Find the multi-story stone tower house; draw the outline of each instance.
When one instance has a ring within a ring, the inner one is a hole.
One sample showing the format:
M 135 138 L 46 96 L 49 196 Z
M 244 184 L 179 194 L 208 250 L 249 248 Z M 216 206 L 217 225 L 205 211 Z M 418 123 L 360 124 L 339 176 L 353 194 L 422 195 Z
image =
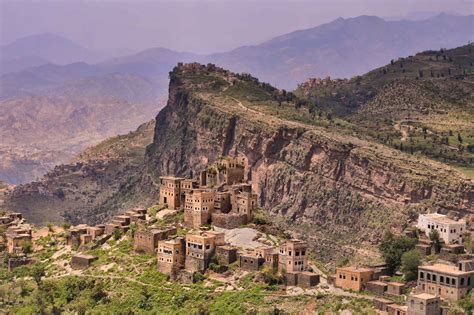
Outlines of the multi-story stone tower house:
M 295 240 L 289 240 L 282 244 L 279 249 L 279 266 L 278 270 L 281 272 L 292 272 L 305 271 L 307 268 L 307 242 L 299 240 L 293 239 Z
M 158 249 L 157 253 L 158 269 L 161 272 L 169 275 L 174 274 L 185 266 L 185 239 L 181 237 L 171 239 L 158 242 Z
M 181 182 L 184 178 L 168 176 L 160 177 L 160 204 L 167 204 L 169 209 L 175 210 L 181 208 Z
M 185 210 L 184 221 L 185 225 L 189 228 L 197 228 L 203 225 L 210 223 L 212 214 L 214 210 L 215 198 L 216 193 L 214 190 L 204 189 L 196 189 L 189 192 L 185 194 Z
M 202 271 L 206 270 L 212 257 L 215 255 L 216 246 L 224 245 L 224 233 L 220 232 L 214 232 L 210 231 L 208 232 L 203 232 L 196 234 L 190 234 L 186 235 L 186 259 L 185 266 L 186 270 L 193 272 L 198 271 Z

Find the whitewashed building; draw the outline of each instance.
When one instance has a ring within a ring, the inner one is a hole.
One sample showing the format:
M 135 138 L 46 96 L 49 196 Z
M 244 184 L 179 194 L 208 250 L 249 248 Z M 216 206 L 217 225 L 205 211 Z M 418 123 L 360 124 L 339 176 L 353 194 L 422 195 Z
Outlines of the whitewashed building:
M 439 233 L 441 241 L 442 240 L 447 244 L 451 244 L 455 243 L 462 244 L 463 240 L 462 235 L 467 232 L 466 221 L 464 220 L 458 220 L 458 221 L 451 219 L 444 215 L 436 213 L 429 214 L 420 214 L 418 219 L 417 228 L 424 231 L 428 237 L 432 229 L 433 230 L 437 230 Z

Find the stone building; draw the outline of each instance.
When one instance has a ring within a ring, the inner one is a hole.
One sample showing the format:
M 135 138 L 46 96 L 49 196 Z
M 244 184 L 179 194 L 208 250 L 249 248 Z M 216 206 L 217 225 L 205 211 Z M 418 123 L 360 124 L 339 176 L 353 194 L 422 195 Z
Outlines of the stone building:
M 158 266 L 158 270 L 163 273 L 170 275 L 172 274 L 176 274 L 180 269 L 184 268 L 186 256 L 185 257 L 186 248 L 186 244 L 185 239 L 181 237 L 178 237 L 173 239 L 167 240 L 163 240 L 158 242 L 157 258 Z
M 377 281 L 370 281 L 365 284 L 365 290 L 373 293 L 379 295 L 383 295 L 387 290 L 387 286 L 388 286 L 386 282 L 375 280 Z
M 144 252 L 150 254 L 154 254 L 158 246 L 158 242 L 166 239 L 173 235 L 176 235 L 177 230 L 175 226 L 163 229 L 141 229 L 135 232 L 134 237 L 134 250 L 137 252 Z
M 17 234 L 12 234 L 8 233 L 10 234 L 6 234 L 7 244 L 7 250 L 9 254 L 22 253 L 23 249 L 26 244 L 31 242 L 32 238 L 30 234 L 25 233 Z
M 237 261 L 237 249 L 238 248 L 230 246 L 225 245 L 221 246 L 217 246 L 216 249 L 216 258 L 218 263 L 223 266 L 227 266 Z
M 202 232 L 195 234 L 186 234 L 186 254 L 185 269 L 193 272 L 197 271 L 201 272 L 206 270 L 212 257 L 214 256 L 215 252 L 217 246 L 224 245 L 224 233 L 218 232 L 209 231 L 207 232 Z
M 77 247 L 81 245 L 81 235 L 86 234 L 87 234 L 88 230 L 88 226 L 84 224 L 80 224 L 69 229 L 66 234 L 66 244 L 70 246 Z
M 407 306 L 407 315 L 439 315 L 442 313 L 440 308 L 441 302 L 439 297 L 431 294 L 425 293 L 420 293 L 416 294 L 412 294 L 408 297 Z
M 278 270 L 281 272 L 290 272 L 305 271 L 307 268 L 307 242 L 294 239 L 296 240 L 289 240 L 284 243 L 279 247 Z
M 387 307 L 387 313 L 390 315 L 407 315 L 407 306 L 405 305 L 401 305 L 393 303 L 394 304 L 388 304 Z
M 396 282 L 388 282 L 387 285 L 387 289 L 386 293 L 390 295 L 402 295 L 405 289 L 405 285 L 404 283 Z
M 457 243 L 458 244 L 462 244 L 463 240 L 463 236 L 467 230 L 466 221 L 464 220 L 458 220 L 458 221 L 451 219 L 444 215 L 436 213 L 429 214 L 420 214 L 418 219 L 417 228 L 423 230 L 428 237 L 432 230 L 437 230 L 439 234 L 441 239 L 447 244 Z
M 250 271 L 254 272 L 260 270 L 263 266 L 265 261 L 264 258 L 260 257 L 254 255 L 254 253 L 244 253 L 239 256 L 239 265 L 242 270 Z
M 89 267 L 97 258 L 96 256 L 80 254 L 77 254 L 72 257 L 71 262 L 71 268 L 74 269 L 85 269 Z
M 237 183 L 241 183 L 244 181 L 244 177 L 245 169 L 242 161 L 232 158 L 228 157 L 224 157 L 217 160 L 213 165 L 209 166 L 206 172 L 206 183 L 208 187 L 215 187 L 223 185 L 232 185 Z
M 162 176 L 160 179 L 160 189 L 159 200 L 161 204 L 166 204 L 170 210 L 176 210 L 180 208 L 182 203 L 181 192 L 181 181 L 185 179 L 180 177 L 166 176 Z
M 278 270 L 279 260 L 279 254 L 277 250 L 273 247 L 269 246 L 260 246 L 262 247 L 257 247 L 255 250 L 255 255 L 260 258 L 264 258 L 264 266 L 270 269 L 275 271 Z
M 372 280 L 373 273 L 374 273 L 373 269 L 368 268 L 350 267 L 339 267 L 341 268 L 336 268 L 335 283 L 336 286 L 341 288 L 348 289 L 358 292 L 364 289 L 364 285 L 368 282 Z
M 186 227 L 191 228 L 198 228 L 203 225 L 211 223 L 211 216 L 214 210 L 214 205 L 215 191 L 208 189 L 196 189 L 186 193 L 185 198 L 184 222 Z
M 430 265 L 426 265 L 418 267 L 418 279 L 417 288 L 418 292 L 428 293 L 452 301 L 456 301 L 460 299 L 473 287 L 474 281 L 474 264 L 473 260 L 467 260 L 465 261 L 459 261 L 456 266 L 452 265 L 437 263 Z

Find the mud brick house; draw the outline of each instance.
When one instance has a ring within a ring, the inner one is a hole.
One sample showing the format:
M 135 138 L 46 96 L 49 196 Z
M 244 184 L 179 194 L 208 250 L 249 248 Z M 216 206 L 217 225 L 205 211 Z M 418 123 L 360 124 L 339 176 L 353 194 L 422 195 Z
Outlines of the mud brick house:
M 79 254 L 77 254 L 72 257 L 71 262 L 71 268 L 76 269 L 85 269 L 89 267 L 97 258 L 96 256 Z
M 154 254 L 158 246 L 159 241 L 164 240 L 168 238 L 173 235 L 176 235 L 176 227 L 170 227 L 165 229 L 142 229 L 135 232 L 133 245 L 136 252 L 144 252 L 150 254 Z
M 357 292 L 363 290 L 366 283 L 372 280 L 373 273 L 374 273 L 373 269 L 368 268 L 350 267 L 341 267 L 336 269 L 335 282 L 335 286 L 346 289 L 350 289 Z
M 178 210 L 181 206 L 181 181 L 185 179 L 180 177 L 166 176 L 161 176 L 160 179 L 160 190 L 159 199 L 160 203 L 168 205 L 168 208 L 172 210 Z
M 424 265 L 419 267 L 418 272 L 418 276 L 417 291 L 420 292 L 439 296 L 444 299 L 452 301 L 457 301 L 467 294 L 468 291 L 473 288 L 474 280 L 474 260 L 466 260 L 464 261 L 459 261 L 457 265 L 452 265 L 437 263 L 430 265 Z
M 417 227 L 425 232 L 428 237 L 432 230 L 437 230 L 439 233 L 441 239 L 447 244 L 454 244 L 452 243 L 462 244 L 463 240 L 463 234 L 467 231 L 466 220 L 458 220 L 458 221 L 451 219 L 444 215 L 436 213 L 432 213 L 430 214 L 420 214 L 418 220 Z
M 416 294 L 412 294 L 408 297 L 407 306 L 407 315 L 439 315 L 442 313 L 440 308 L 441 302 L 439 297 L 431 294 L 425 293 L 420 293 Z
M 217 246 L 216 249 L 216 258 L 219 265 L 227 266 L 237 261 L 237 249 L 238 248 L 230 246 L 225 245 L 221 246 Z
M 203 225 L 207 224 L 211 222 L 211 216 L 214 210 L 214 205 L 215 191 L 208 189 L 196 189 L 186 193 L 185 198 L 185 203 L 184 222 L 186 227 L 191 228 L 198 228 Z
M 206 270 L 209 264 L 211 259 L 215 253 L 216 247 L 220 245 L 224 245 L 224 233 L 216 232 L 208 231 L 210 232 L 202 232 L 195 234 L 186 234 L 186 254 L 185 269 L 192 272 L 198 271 L 202 271 Z
M 379 295 L 383 295 L 387 290 L 387 288 L 388 284 L 384 282 L 380 281 L 370 281 L 365 284 L 365 290 L 376 294 Z
M 163 240 L 158 242 L 157 258 L 158 266 L 158 270 L 163 273 L 170 275 L 176 275 L 180 269 L 184 268 L 185 264 L 186 254 L 186 243 L 185 239 L 181 237 L 178 237 L 173 239 L 167 240 Z
M 290 272 L 305 271 L 307 267 L 307 242 L 295 239 L 284 242 L 279 248 L 279 255 L 278 270 L 281 272 Z

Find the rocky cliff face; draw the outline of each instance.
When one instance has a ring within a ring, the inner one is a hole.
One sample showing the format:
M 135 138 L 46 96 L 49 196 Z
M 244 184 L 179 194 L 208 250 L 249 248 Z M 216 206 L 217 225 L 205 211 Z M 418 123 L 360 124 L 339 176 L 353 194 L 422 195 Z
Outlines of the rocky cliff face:
M 387 227 L 402 228 L 403 224 L 416 212 L 429 210 L 473 212 L 474 187 L 472 181 L 441 164 L 413 158 L 380 145 L 372 144 L 349 136 L 343 137 L 330 130 L 276 117 L 265 113 L 259 103 L 247 101 L 248 97 L 238 99 L 229 91 L 239 83 L 226 84 L 231 76 L 225 70 L 217 74 L 207 68 L 184 66 L 174 69 L 170 85 L 168 106 L 158 114 L 153 144 L 148 147 L 146 158 L 147 168 L 156 180 L 160 174 L 188 175 L 191 171 L 198 171 L 221 155 L 244 156 L 248 159 L 247 173 L 260 197 L 260 204 L 279 216 L 301 236 L 310 237 L 319 243 L 317 247 L 322 250 L 331 248 L 335 243 L 347 245 L 355 239 L 368 243 L 376 241 Z M 207 85 L 205 78 L 215 76 L 223 81 L 219 87 Z M 345 250 L 352 250 L 350 246 L 346 246 Z
M 107 172 L 110 166 L 103 167 L 104 171 L 95 173 L 95 179 L 91 180 L 92 173 L 81 172 L 77 183 L 89 182 L 89 186 L 76 185 L 73 192 L 62 190 L 63 194 L 54 200 L 79 200 L 85 186 L 91 190 L 105 189 L 89 195 L 87 208 L 79 202 L 69 204 L 75 207 L 65 207 L 65 216 L 75 223 L 79 218 L 94 223 L 134 204 L 144 205 L 153 201 L 157 193 L 159 176 L 167 174 L 186 175 L 200 171 L 220 156 L 245 156 L 248 162 L 246 173 L 260 199 L 260 203 L 274 215 L 275 221 L 294 231 L 295 236 L 310 239 L 319 257 L 333 259 L 340 255 L 372 256 L 374 246 L 386 228 L 401 229 L 418 212 L 435 210 L 447 212 L 453 210 L 466 214 L 473 212 L 474 186 L 472 181 L 443 164 L 415 158 L 379 144 L 368 142 L 352 135 L 339 124 L 306 120 L 306 109 L 297 107 L 295 101 L 289 98 L 281 104 L 274 99 L 281 92 L 247 75 L 236 75 L 215 67 L 192 64 L 177 66 L 170 74 L 169 99 L 167 105 L 157 116 L 152 145 L 148 146 L 145 155 L 134 160 L 133 167 L 124 168 L 114 159 L 114 172 Z M 43 196 L 54 187 L 58 189 L 56 180 L 64 175 L 60 169 L 58 174 L 50 174 L 47 185 L 41 185 Z M 22 200 L 21 189 L 17 189 L 16 200 Z

